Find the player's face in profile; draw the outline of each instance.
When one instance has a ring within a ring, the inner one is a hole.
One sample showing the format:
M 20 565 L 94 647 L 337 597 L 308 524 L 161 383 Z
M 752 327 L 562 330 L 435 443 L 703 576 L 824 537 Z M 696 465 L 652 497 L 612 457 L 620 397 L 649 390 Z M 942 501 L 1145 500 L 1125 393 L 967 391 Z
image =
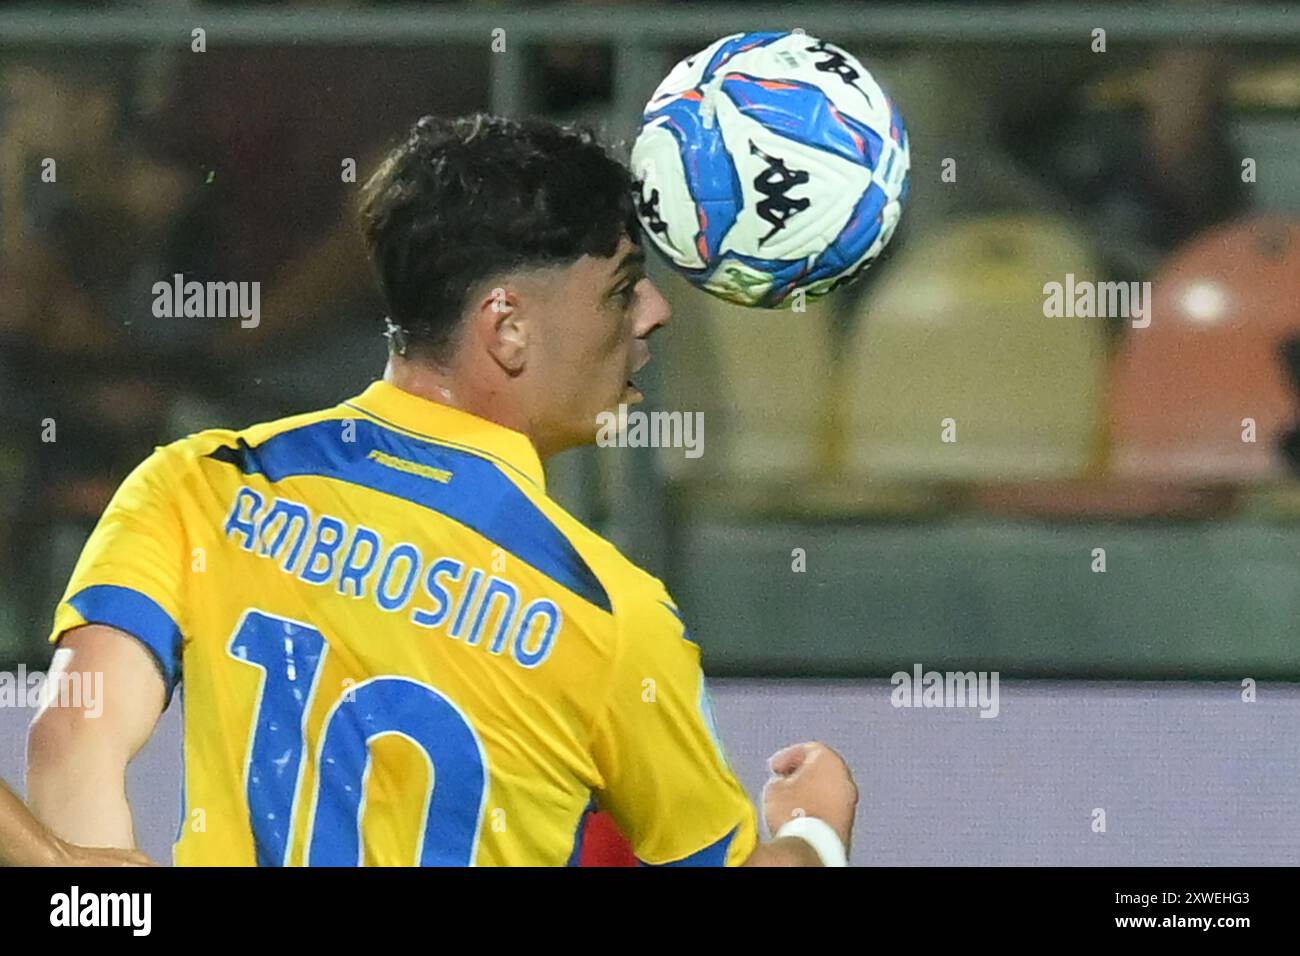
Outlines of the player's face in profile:
M 670 307 L 645 273 L 644 250 L 624 236 L 611 258 L 584 256 L 561 273 L 560 281 L 553 284 L 542 358 L 546 368 L 547 404 L 575 444 L 592 442 L 599 427 L 598 413 L 615 410 L 620 403 L 633 404 L 644 398 L 634 379 L 651 357 L 646 337 L 669 320 Z

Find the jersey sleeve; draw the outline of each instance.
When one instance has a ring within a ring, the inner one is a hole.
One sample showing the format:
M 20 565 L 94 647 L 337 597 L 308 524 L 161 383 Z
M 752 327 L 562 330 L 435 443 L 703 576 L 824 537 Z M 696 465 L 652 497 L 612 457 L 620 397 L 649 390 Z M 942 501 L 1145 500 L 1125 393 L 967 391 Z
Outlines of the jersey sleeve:
M 168 448 L 160 448 L 138 466 L 119 487 L 85 545 L 55 614 L 50 643 L 56 643 L 69 630 L 85 624 L 105 624 L 130 634 L 150 651 L 164 680 L 168 702 L 180 678 L 183 625 L 183 581 L 191 566 L 175 499 L 175 469 Z
M 614 817 L 640 862 L 650 865 L 716 866 L 741 864 L 757 844 L 757 817 L 753 806 L 727 762 L 715 729 L 700 663 L 700 650 L 686 630 L 675 607 L 666 600 L 648 601 L 622 624 L 606 705 L 596 723 L 592 751 L 604 783 L 596 801 Z

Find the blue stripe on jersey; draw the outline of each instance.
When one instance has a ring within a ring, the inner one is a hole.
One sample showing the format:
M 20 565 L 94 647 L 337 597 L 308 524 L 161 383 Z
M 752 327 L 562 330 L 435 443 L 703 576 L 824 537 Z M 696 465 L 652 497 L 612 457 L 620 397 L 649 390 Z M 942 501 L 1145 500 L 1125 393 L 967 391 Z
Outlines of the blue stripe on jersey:
M 116 628 L 133 636 L 151 652 L 165 681 L 167 705 L 180 678 L 182 637 L 180 627 L 161 606 L 144 594 L 131 588 L 114 585 L 93 585 L 78 592 L 68 602 L 88 624 L 100 624 Z
M 450 447 L 464 450 L 509 468 L 518 475 L 537 487 L 535 479 L 510 462 L 486 451 L 442 436 L 436 443 L 441 447 Z M 418 439 L 430 440 L 427 436 L 417 430 L 406 428 L 352 402 L 348 401 L 340 404 L 359 412 L 368 418 L 376 421 L 393 431 Z
M 597 805 L 593 796 L 580 813 L 576 827 L 572 851 L 566 863 L 567 867 L 579 867 L 588 822 L 591 814 L 596 813 Z
M 650 864 L 637 860 L 641 866 L 676 867 L 720 867 L 725 866 L 729 846 L 738 831 L 738 826 L 716 842 L 684 858 L 673 862 L 662 864 Z
M 329 477 L 398 497 L 453 519 L 518 557 L 588 602 L 612 613 L 612 605 L 602 584 L 567 538 L 494 463 L 480 455 L 409 437 L 363 419 L 329 419 L 278 434 L 254 447 L 240 439 L 236 447 L 224 446 L 210 453 L 210 457 L 236 465 L 244 474 L 261 474 L 273 482 L 300 475 Z M 390 467 L 369 458 L 373 450 L 452 473 L 447 483 Z M 344 428 L 355 429 L 350 442 L 343 439 Z

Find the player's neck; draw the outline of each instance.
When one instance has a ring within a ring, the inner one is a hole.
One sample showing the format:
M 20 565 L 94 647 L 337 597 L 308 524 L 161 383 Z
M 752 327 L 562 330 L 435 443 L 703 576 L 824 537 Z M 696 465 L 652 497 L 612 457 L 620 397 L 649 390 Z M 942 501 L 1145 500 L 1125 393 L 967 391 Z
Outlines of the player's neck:
M 468 413 L 525 435 L 542 458 L 546 458 L 545 443 L 532 433 L 527 415 L 522 412 L 516 412 L 493 392 L 487 392 L 468 381 L 469 377 L 423 363 L 403 359 L 394 356 L 389 359 L 384 375 L 384 381 L 412 395 Z

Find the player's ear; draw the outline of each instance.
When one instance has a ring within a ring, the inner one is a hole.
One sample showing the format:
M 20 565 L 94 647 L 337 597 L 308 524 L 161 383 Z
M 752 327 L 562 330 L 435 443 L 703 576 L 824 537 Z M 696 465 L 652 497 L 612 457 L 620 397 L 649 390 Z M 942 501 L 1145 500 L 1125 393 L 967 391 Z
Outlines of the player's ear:
M 528 330 L 519 305 L 517 291 L 508 284 L 490 288 L 479 301 L 478 316 L 481 328 L 485 329 L 488 351 L 499 365 L 510 374 L 518 374 L 523 371 L 528 338 Z

